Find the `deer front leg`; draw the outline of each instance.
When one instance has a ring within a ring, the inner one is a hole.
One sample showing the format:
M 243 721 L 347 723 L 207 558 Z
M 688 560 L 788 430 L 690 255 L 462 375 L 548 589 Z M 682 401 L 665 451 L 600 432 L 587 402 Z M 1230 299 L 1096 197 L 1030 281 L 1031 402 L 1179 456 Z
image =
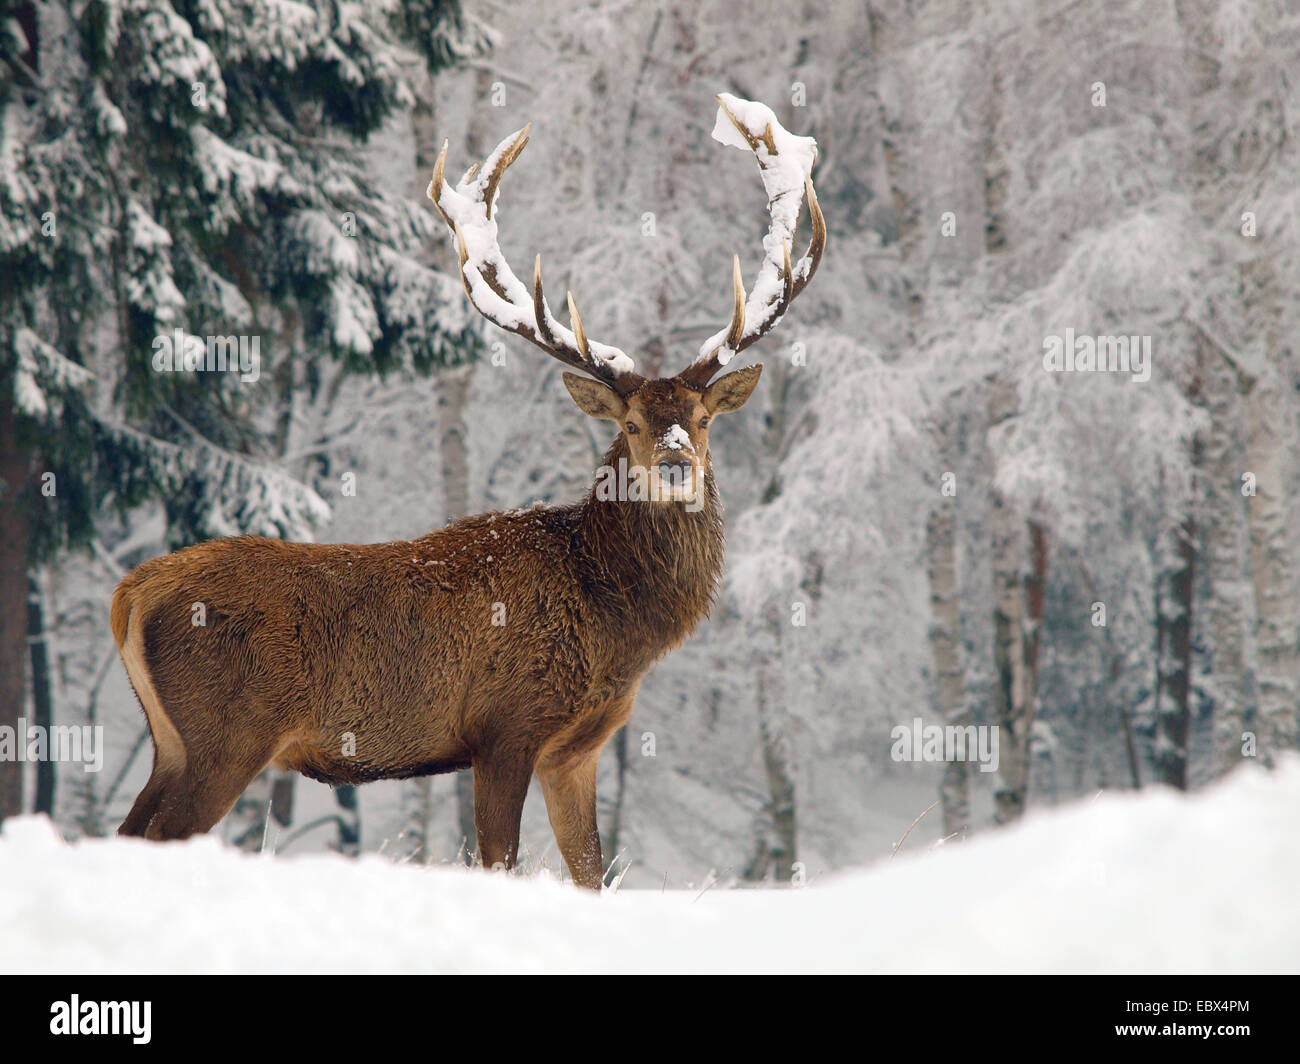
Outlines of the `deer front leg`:
M 532 757 L 499 754 L 489 757 L 475 758 L 473 762 L 475 824 L 481 861 L 484 868 L 503 867 L 508 870 L 514 867 L 518 852 L 522 811 L 532 773 Z
M 579 761 L 560 768 L 539 768 L 538 776 L 542 786 L 550 822 L 560 850 L 576 885 L 599 892 L 603 881 L 603 867 L 596 815 L 596 785 L 597 751 Z

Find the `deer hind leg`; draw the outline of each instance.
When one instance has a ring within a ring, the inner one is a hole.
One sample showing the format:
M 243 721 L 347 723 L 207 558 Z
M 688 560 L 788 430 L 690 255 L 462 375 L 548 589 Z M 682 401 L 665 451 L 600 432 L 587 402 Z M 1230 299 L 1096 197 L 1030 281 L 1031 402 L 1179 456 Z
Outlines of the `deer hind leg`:
M 274 749 L 270 744 L 240 750 L 231 742 L 207 751 L 202 761 L 192 758 L 184 773 L 165 790 L 146 832 L 146 838 L 162 841 L 185 838 L 211 830 L 229 811 L 248 785 L 271 760 Z
M 481 861 L 485 868 L 513 868 L 517 859 L 522 812 L 533 768 L 531 757 L 496 754 L 488 757 L 477 757 L 473 760 L 475 824 Z
M 117 831 L 119 835 L 141 837 L 145 835 L 150 822 L 157 811 L 166 791 L 179 777 L 180 773 L 161 765 L 156 751 L 153 770 L 145 787 L 138 796 L 129 813 Z
M 599 892 L 603 882 L 603 865 L 596 813 L 596 773 L 599 750 L 582 759 L 559 767 L 543 766 L 538 771 L 550 822 L 559 847 L 576 885 Z
M 119 828 L 118 833 L 125 836 L 144 836 L 168 789 L 183 775 L 187 761 L 186 749 L 179 733 L 163 707 L 145 660 L 141 626 L 133 615 L 128 622 L 127 634 L 119 649 L 131 684 L 145 713 L 155 749 L 151 777 L 133 805 L 127 817 Z

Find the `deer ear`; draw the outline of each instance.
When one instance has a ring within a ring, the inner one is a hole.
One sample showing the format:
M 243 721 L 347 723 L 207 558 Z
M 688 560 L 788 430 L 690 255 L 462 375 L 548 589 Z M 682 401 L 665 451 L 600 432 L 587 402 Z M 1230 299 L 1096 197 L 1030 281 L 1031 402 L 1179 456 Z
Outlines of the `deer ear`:
M 602 383 L 589 378 L 566 372 L 562 374 L 563 382 L 577 406 L 586 414 L 595 418 L 621 421 L 626 411 L 626 403 L 614 390 Z
M 705 408 L 710 414 L 725 413 L 738 409 L 748 400 L 761 375 L 762 365 L 760 364 L 736 371 L 717 379 L 705 389 L 701 401 Z

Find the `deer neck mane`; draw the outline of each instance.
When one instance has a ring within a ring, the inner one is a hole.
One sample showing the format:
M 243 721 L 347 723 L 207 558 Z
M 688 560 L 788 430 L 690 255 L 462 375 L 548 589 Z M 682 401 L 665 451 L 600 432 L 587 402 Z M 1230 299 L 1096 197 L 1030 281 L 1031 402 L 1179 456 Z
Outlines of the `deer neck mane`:
M 661 653 L 683 641 L 709 612 L 723 567 L 724 537 L 720 501 L 707 455 L 703 500 L 696 503 L 659 503 L 636 499 L 610 498 L 598 479 L 580 505 L 575 530 L 579 555 L 585 563 L 584 581 L 598 608 L 609 612 L 631 635 L 641 635 L 643 643 Z M 604 457 L 602 470 L 619 470 L 621 461 L 629 468 L 631 461 L 625 438 L 620 433 Z

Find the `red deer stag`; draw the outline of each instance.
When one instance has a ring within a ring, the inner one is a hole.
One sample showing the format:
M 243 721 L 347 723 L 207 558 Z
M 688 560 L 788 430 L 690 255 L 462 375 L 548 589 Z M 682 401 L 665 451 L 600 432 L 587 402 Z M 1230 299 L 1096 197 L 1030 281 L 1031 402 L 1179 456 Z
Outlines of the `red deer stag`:
M 514 865 L 526 788 L 537 774 L 558 844 L 575 883 L 599 891 L 604 876 L 596 818 L 596 767 L 604 741 L 630 716 L 640 680 L 654 662 L 685 639 L 708 613 L 723 565 L 723 528 L 708 448 L 711 418 L 741 407 L 759 379 L 758 364 L 714 379 L 723 366 L 769 331 L 815 274 L 827 236 L 810 178 L 816 142 L 787 133 L 762 104 L 721 96 L 715 139 L 754 151 L 769 198 L 770 225 L 755 289 L 746 297 L 735 257 L 731 323 L 707 341 L 695 361 L 674 378 L 646 379 L 623 352 L 588 338 L 570 295 L 568 328 L 555 319 L 543 295 L 539 256 L 529 288 L 516 277 L 497 244 L 497 184 L 527 142 L 528 127 L 509 138 L 453 188 L 443 180 L 447 146 L 439 156 L 428 193 L 454 235 L 465 290 L 477 311 L 585 375 L 563 374 L 564 384 L 582 412 L 620 427 L 601 472 L 622 469 L 643 491 L 601 491 L 601 476 L 581 503 L 470 516 L 413 541 L 357 545 L 304 544 L 247 536 L 205 542 L 141 564 L 117 588 L 110 613 L 113 633 L 156 746 L 152 774 L 119 831 L 164 841 L 210 830 L 268 762 L 334 785 L 472 769 L 479 853 L 484 866 Z M 805 192 L 813 226 L 808 252 L 792 266 L 790 250 Z M 206 624 L 191 624 L 193 604 L 204 603 Z

